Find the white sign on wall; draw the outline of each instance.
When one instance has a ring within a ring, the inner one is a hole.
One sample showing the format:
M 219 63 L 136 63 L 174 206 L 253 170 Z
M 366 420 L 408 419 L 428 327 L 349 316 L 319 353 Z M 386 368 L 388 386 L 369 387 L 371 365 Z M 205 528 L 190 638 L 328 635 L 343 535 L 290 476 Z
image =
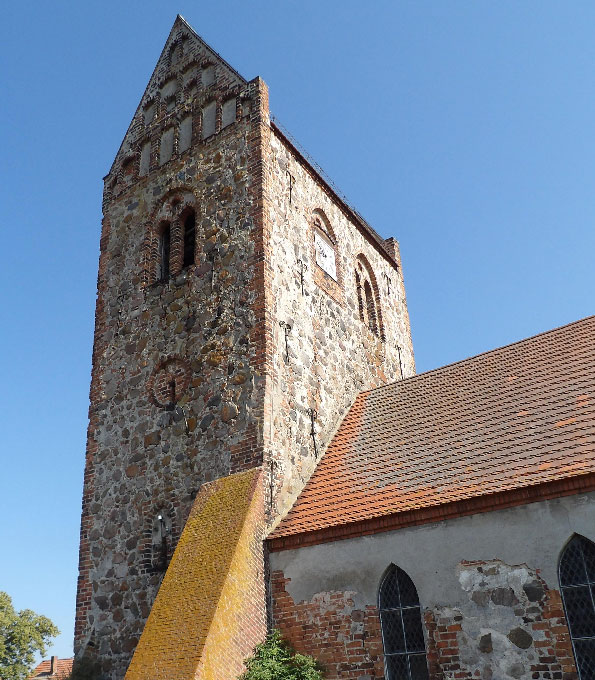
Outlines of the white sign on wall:
M 314 235 L 316 258 L 316 264 L 322 268 L 325 272 L 335 280 L 337 279 L 335 256 L 335 252 L 332 244 L 317 231 L 315 231 Z

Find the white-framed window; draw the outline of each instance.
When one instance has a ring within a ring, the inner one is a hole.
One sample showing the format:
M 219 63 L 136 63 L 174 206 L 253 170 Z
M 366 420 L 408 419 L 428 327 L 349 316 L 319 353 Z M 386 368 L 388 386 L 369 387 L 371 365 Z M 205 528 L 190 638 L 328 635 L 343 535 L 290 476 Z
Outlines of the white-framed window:
M 329 239 L 318 230 L 315 230 L 314 237 L 316 264 L 324 271 L 336 281 L 337 279 L 337 274 L 335 248 Z

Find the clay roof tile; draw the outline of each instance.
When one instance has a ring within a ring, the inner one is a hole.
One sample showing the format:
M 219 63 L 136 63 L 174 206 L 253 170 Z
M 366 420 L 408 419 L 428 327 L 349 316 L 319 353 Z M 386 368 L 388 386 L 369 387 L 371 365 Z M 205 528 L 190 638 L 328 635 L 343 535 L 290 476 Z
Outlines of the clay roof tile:
M 346 524 L 536 485 L 595 472 L 595 316 L 447 366 L 359 394 L 311 478 L 287 516 L 271 534 L 272 539 L 341 526 Z

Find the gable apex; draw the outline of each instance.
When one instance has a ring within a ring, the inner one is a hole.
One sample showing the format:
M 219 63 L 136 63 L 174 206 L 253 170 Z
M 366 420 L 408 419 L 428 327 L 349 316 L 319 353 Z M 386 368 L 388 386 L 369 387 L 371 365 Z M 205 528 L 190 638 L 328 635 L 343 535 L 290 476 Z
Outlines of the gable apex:
M 105 179 L 115 170 L 118 161 L 138 152 L 139 139 L 146 136 L 147 131 L 154 123 L 183 110 L 189 110 L 192 104 L 198 101 L 213 99 L 215 86 L 220 96 L 222 87 L 236 93 L 245 88 L 247 80 L 226 61 L 221 55 L 205 42 L 179 13 L 175 19 L 156 64 L 132 119 Z
M 169 40 L 179 26 L 181 26 L 187 30 L 212 56 L 216 60 L 222 64 L 240 80 L 246 85 L 247 80 L 236 70 L 216 51 L 206 42 L 202 38 L 186 20 L 182 15 L 177 14 L 175 21 L 170 32 Z M 167 47 L 167 42 L 164 48 Z

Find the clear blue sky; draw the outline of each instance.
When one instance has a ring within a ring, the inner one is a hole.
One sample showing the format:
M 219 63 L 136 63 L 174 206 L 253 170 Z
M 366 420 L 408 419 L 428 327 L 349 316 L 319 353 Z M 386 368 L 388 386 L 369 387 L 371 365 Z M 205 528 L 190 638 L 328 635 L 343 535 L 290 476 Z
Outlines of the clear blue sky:
M 381 235 L 397 237 L 401 244 L 418 371 L 430 369 L 592 314 L 593 308 L 595 245 L 595 2 L 589 1 L 457 0 L 318 0 L 178 2 L 148 0 L 21 2 L 4 4 L 0 33 L 2 88 L 0 111 L 2 138 L 0 201 L 1 370 L 0 589 L 10 592 L 18 608 L 30 607 L 53 618 L 64 632 L 52 651 L 61 656 L 71 655 L 79 524 L 101 206 L 102 182 L 178 12 L 246 78 L 261 75 L 270 87 L 272 111 L 321 165 Z

